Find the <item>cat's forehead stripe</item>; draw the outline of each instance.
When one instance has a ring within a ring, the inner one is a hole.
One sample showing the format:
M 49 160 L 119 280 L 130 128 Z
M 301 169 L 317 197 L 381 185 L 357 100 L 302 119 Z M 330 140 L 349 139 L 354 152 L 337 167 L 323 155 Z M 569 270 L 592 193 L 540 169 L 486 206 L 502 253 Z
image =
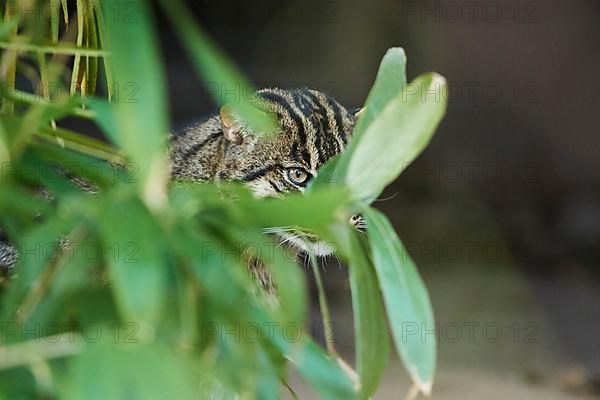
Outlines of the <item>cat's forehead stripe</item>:
M 330 134 L 325 136 L 325 140 L 327 149 L 327 156 L 329 157 L 343 150 L 346 142 L 342 123 L 343 111 L 335 101 L 333 101 L 322 93 L 315 91 L 308 91 L 314 102 L 319 105 L 319 109 L 325 114 L 328 126 L 328 133 Z M 332 152 L 332 146 L 334 149 Z

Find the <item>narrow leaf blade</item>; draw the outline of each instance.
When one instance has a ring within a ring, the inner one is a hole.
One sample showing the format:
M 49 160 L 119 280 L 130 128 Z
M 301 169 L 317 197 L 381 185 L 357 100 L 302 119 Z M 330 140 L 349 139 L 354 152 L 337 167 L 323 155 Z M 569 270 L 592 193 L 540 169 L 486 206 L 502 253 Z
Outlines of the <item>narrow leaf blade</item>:
M 387 218 L 375 209 L 365 208 L 364 212 L 369 228 L 369 239 L 374 263 L 382 293 L 395 345 L 402 361 L 415 383 L 424 394 L 429 395 L 433 384 L 436 360 L 436 336 L 431 333 L 435 327 L 433 312 L 427 289 L 417 271 L 415 266 Z
M 446 85 L 445 79 L 437 74 L 427 74 L 421 76 L 407 86 L 403 92 L 391 101 L 385 109 L 365 132 L 358 146 L 351 156 L 346 176 L 346 185 L 352 189 L 355 200 L 371 201 L 409 165 L 423 150 L 427 145 L 446 111 L 446 100 L 443 95 Z
M 357 370 L 361 380 L 361 393 L 364 398 L 371 396 L 377 388 L 383 374 L 389 355 L 389 340 L 381 294 L 374 267 L 363 246 L 357 238 L 352 238 L 349 272 L 356 339 L 355 345 Z
M 156 46 L 157 40 L 147 3 L 143 1 L 108 0 L 101 3 L 107 16 L 111 10 L 135 9 L 134 20 L 127 18 L 107 18 L 106 45 L 111 51 L 111 64 L 113 71 L 114 83 L 118 89 L 118 97 L 115 93 L 112 104 L 117 132 L 109 133 L 126 152 L 137 165 L 139 173 L 139 181 L 146 201 L 150 204 L 160 203 L 168 175 L 164 146 L 168 129 L 166 113 L 166 96 L 160 59 Z M 132 67 L 132 59 L 137 63 L 137 67 Z

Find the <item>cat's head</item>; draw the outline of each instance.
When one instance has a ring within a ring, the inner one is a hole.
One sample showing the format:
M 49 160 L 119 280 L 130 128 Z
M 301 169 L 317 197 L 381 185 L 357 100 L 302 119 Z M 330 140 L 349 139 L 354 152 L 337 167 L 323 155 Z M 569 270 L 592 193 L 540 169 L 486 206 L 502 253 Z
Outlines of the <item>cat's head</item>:
M 318 173 L 318 169 L 332 157 L 344 150 L 352 133 L 355 121 L 355 116 L 334 99 L 318 91 L 307 89 L 286 90 L 274 88 L 257 91 L 257 98 L 261 105 L 273 114 L 277 118 L 276 130 L 272 135 L 266 136 L 255 135 L 247 128 L 237 121 L 227 106 L 221 109 L 221 121 L 224 135 L 231 142 L 229 152 L 244 152 L 244 157 L 230 157 L 233 163 L 243 159 L 243 163 L 227 170 L 235 170 L 238 175 L 232 178 L 246 182 L 257 196 L 275 196 L 292 191 L 303 191 L 307 185 Z
M 319 91 L 307 89 L 285 90 L 275 88 L 257 91 L 258 101 L 277 117 L 277 132 L 269 136 L 254 135 L 236 121 L 226 108 L 221 109 L 221 119 L 224 135 L 230 142 L 230 152 L 241 151 L 245 156 L 230 158 L 234 160 L 244 160 L 242 165 L 228 169 L 238 171 L 238 175 L 233 178 L 245 182 L 257 196 L 279 196 L 288 192 L 304 191 L 309 182 L 317 176 L 319 168 L 331 158 L 344 150 L 351 136 L 356 120 L 356 113 L 348 110 L 334 99 Z M 275 232 L 282 240 L 304 251 L 311 251 L 319 255 L 326 255 L 334 252 L 330 244 L 320 241 L 312 235 L 291 229 L 287 231 Z

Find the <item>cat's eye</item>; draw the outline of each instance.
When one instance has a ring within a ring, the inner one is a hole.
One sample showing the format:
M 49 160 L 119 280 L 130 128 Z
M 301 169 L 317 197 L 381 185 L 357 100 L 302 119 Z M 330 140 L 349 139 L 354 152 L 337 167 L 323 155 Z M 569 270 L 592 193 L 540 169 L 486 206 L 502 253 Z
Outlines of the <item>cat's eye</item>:
M 300 186 L 305 186 L 308 182 L 311 176 L 304 168 L 297 167 L 287 168 L 287 176 L 290 181 L 294 184 Z

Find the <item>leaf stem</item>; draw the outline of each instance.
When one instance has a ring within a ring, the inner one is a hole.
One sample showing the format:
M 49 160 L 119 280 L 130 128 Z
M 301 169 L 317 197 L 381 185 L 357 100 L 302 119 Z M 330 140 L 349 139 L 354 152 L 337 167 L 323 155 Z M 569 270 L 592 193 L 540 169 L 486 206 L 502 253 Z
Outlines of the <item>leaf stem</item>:
M 107 51 L 95 49 L 91 49 L 79 47 L 74 47 L 62 44 L 59 43 L 53 46 L 47 46 L 24 43 L 0 41 L 0 48 L 20 52 L 30 52 L 37 53 L 56 54 L 85 56 L 106 57 L 110 55 Z
M 36 94 L 31 93 L 14 89 L 6 90 L 6 97 L 13 101 L 32 105 L 48 103 L 56 102 L 56 100 L 48 99 Z M 92 110 L 79 108 L 72 108 L 71 113 L 75 116 L 89 119 L 93 119 L 96 117 L 96 113 Z
M 319 269 L 316 255 L 313 252 L 309 252 L 310 261 L 318 291 L 320 309 L 324 326 L 324 338 L 328 352 L 338 358 L 340 358 L 333 344 L 333 339 L 329 336 L 333 334 L 333 327 L 331 319 L 327 300 Z
M 59 358 L 74 355 L 80 353 L 85 343 L 79 334 L 72 332 L 66 335 L 61 335 L 57 342 L 54 337 L 52 340 L 45 340 L 41 338 L 37 341 L 33 342 L 31 341 L 4 346 L 0 346 L 0 370 L 9 369 L 33 363 L 41 359 L 43 360 Z
M 64 257 L 66 252 L 60 245 L 58 248 L 58 255 L 55 261 L 49 264 L 40 275 L 37 281 L 33 283 L 31 290 L 28 292 L 20 306 L 17 310 L 17 314 L 16 318 L 18 322 L 25 322 L 29 317 L 37 305 L 43 297 L 50 286 L 52 281 L 61 267 L 65 265 Z M 73 243 L 79 242 L 85 234 L 85 228 L 78 226 L 72 232 L 71 237 L 75 239 Z

